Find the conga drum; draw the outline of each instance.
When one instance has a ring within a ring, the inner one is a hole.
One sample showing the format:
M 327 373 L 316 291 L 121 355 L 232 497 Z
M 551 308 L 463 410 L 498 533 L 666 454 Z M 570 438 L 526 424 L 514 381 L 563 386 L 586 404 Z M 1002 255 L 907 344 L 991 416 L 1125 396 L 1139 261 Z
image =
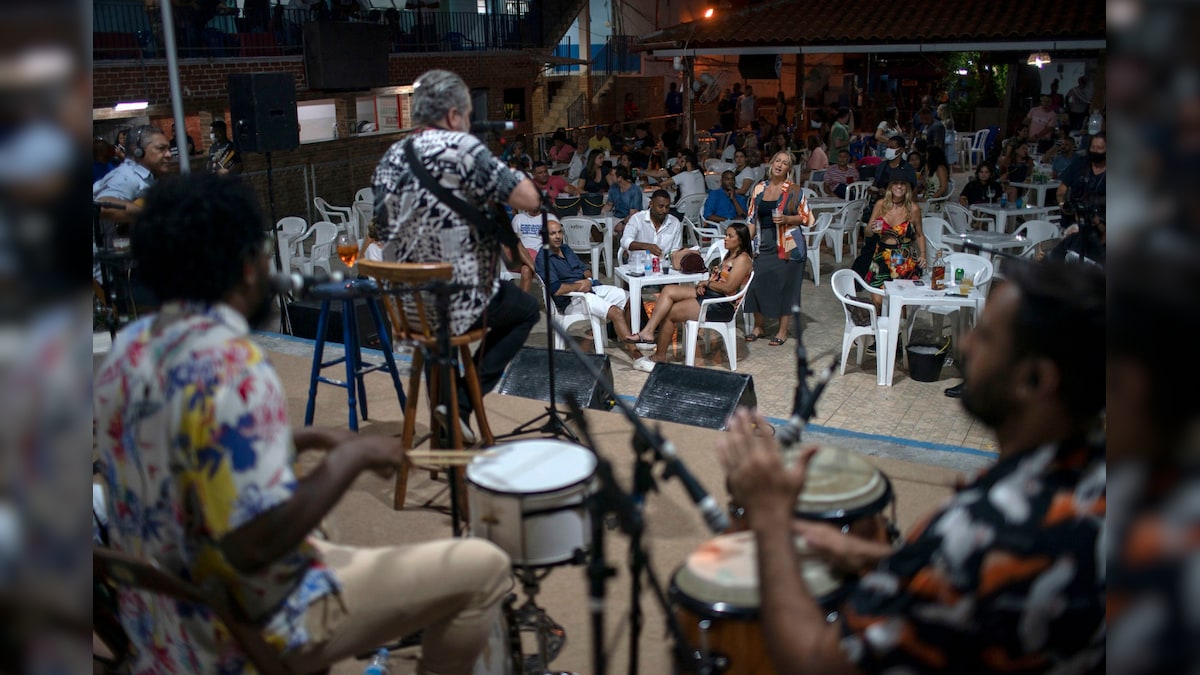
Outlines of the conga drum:
M 797 518 L 827 522 L 847 533 L 886 543 L 893 543 L 896 538 L 893 491 L 889 480 L 884 474 L 858 454 L 835 447 L 822 447 L 810 461 L 804 488 L 798 496 L 794 512 Z M 743 530 L 747 527 L 744 510 L 739 504 L 731 503 L 729 508 L 731 519 L 731 532 Z M 796 453 L 792 452 L 790 457 L 785 457 L 785 464 L 790 466 Z M 890 505 L 893 511 L 890 518 L 884 513 Z
M 773 673 L 759 621 L 760 596 L 757 574 L 756 547 L 753 533 L 744 531 L 720 535 L 701 544 L 673 575 L 669 589 L 669 597 L 689 645 L 711 662 L 713 672 L 738 675 Z M 836 621 L 841 604 L 852 587 L 825 562 L 813 558 L 800 560 L 801 572 L 809 590 L 827 612 L 827 621 Z M 802 555 L 805 551 L 804 540 L 797 538 L 797 546 Z M 691 664 L 678 664 L 681 669 L 689 668 Z

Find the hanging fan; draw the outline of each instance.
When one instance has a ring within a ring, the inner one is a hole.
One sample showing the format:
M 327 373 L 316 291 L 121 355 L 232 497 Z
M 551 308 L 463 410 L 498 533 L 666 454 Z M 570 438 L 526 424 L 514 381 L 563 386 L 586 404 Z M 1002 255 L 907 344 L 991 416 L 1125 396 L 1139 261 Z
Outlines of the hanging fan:
M 726 77 L 726 73 L 719 71 L 716 77 L 710 73 L 702 73 L 699 77 L 699 82 L 703 85 L 703 90 L 699 96 L 699 101 L 703 103 L 710 103 L 720 96 L 722 86 Z

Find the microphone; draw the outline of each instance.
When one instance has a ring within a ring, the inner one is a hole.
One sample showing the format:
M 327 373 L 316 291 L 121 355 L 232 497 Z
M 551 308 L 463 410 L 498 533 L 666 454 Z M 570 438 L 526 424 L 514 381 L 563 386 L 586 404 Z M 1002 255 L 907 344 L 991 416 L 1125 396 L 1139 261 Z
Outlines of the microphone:
M 718 534 L 728 531 L 730 524 L 727 514 L 691 473 L 677 455 L 674 445 L 669 441 L 665 441 L 662 445 L 660 452 L 666 466 L 662 476 L 667 477 L 676 476 L 683 484 L 687 492 L 700 511 L 711 531 Z
M 270 279 L 270 285 L 274 293 L 283 295 L 290 294 L 300 297 L 308 295 L 314 287 L 324 283 L 333 282 L 339 282 L 343 280 L 343 274 L 339 271 L 329 275 L 322 270 L 315 274 L 310 276 L 295 273 L 285 274 L 281 273 L 272 275 Z
M 820 371 L 817 376 L 816 386 L 810 392 L 803 396 L 799 396 L 792 417 L 783 425 L 776 430 L 776 436 L 782 448 L 788 449 L 801 441 L 802 432 L 807 422 L 815 413 L 815 406 L 823 391 L 833 375 L 833 364 Z
M 506 120 L 504 121 L 475 121 L 471 123 L 470 128 L 471 133 L 487 133 L 491 132 L 498 133 L 515 130 L 515 122 Z

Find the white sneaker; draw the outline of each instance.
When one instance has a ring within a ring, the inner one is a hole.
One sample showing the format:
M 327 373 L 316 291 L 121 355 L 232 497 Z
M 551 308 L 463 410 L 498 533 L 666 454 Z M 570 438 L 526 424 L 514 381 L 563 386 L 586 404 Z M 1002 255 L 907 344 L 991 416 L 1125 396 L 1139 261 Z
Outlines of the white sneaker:
M 632 365 L 633 369 L 647 373 L 651 373 L 655 366 L 655 361 L 648 357 L 642 357 L 635 360 Z
M 459 418 L 459 428 L 462 442 L 464 446 L 475 445 L 477 438 L 466 420 Z M 443 404 L 435 407 L 434 414 L 440 425 L 444 428 L 447 426 L 448 414 L 447 406 Z

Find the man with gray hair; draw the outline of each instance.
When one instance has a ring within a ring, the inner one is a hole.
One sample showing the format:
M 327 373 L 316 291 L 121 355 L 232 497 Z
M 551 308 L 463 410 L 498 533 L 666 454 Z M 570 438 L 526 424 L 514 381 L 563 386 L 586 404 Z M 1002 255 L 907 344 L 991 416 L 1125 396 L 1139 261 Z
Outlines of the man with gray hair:
M 387 150 L 374 173 L 375 216 L 383 231 L 385 262 L 450 262 L 453 267 L 453 283 L 461 289 L 451 292 L 448 316 L 452 335 L 486 326 L 487 334 L 476 354 L 481 389 L 485 393 L 496 385 L 509 362 L 521 348 L 540 314 L 536 300 L 509 281 L 500 281 L 501 237 L 512 234 L 509 224 L 482 227 L 489 220 L 477 217 L 492 204 L 507 203 L 520 212 L 538 208 L 541 199 L 532 181 L 491 154 L 486 145 L 470 133 L 472 105 L 467 84 L 456 74 L 443 70 L 429 70 L 414 81 L 411 114 L 417 131 Z M 468 422 L 471 407 L 466 386 L 458 386 L 461 433 L 465 443 L 475 442 Z M 416 299 L 410 295 L 401 299 L 415 311 Z M 528 260 L 515 250 L 511 250 L 512 260 Z M 425 172 L 441 189 L 431 190 Z M 435 306 L 433 296 L 425 297 L 426 306 Z M 515 240 L 510 248 L 520 248 Z M 412 158 L 422 166 L 411 165 Z

